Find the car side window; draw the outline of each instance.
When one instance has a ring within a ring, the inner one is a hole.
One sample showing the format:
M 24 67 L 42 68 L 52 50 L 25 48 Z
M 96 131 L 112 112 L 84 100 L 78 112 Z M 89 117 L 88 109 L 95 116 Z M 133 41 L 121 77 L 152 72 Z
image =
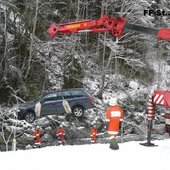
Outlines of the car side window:
M 63 97 L 64 99 L 68 99 L 73 98 L 70 92 L 68 91 L 64 92 L 62 92 Z
M 63 98 L 62 94 L 60 93 L 62 92 L 58 92 L 57 95 L 57 100 L 62 100 Z
M 84 95 L 82 91 L 72 91 L 71 94 L 74 98 L 80 97 L 84 97 Z
M 52 93 L 47 95 L 43 98 L 43 101 L 46 101 L 44 102 L 49 101 L 53 101 L 57 99 L 57 94 L 56 93 Z

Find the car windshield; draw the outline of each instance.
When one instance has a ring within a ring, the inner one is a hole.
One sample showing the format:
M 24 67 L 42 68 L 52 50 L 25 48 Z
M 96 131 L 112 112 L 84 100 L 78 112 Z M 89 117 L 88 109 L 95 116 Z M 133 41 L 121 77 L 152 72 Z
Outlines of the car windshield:
M 40 101 L 40 100 L 42 96 L 38 96 L 34 101 L 35 103 Z

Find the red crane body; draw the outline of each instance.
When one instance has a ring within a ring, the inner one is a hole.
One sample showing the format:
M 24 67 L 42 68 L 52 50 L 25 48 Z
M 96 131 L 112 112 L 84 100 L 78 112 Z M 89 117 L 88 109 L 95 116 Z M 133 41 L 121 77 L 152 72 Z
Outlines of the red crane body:
M 156 90 L 154 92 L 154 99 L 153 103 L 156 105 L 161 105 L 167 108 L 170 108 L 170 91 Z
M 156 110 L 155 106 L 158 105 L 168 108 L 170 108 L 170 91 L 162 90 L 155 90 L 150 98 L 149 97 L 147 112 L 148 126 L 147 137 L 147 141 L 146 143 L 142 143 L 142 145 L 147 146 L 156 146 L 152 143 L 151 142 L 151 137 L 153 125 L 153 121 L 155 117 Z
M 147 113 L 148 120 L 153 120 L 155 117 L 155 106 L 158 105 L 162 106 L 166 108 L 170 108 L 170 91 L 159 90 L 155 90 L 153 93 L 153 94 L 150 98 L 148 104 L 148 115 Z

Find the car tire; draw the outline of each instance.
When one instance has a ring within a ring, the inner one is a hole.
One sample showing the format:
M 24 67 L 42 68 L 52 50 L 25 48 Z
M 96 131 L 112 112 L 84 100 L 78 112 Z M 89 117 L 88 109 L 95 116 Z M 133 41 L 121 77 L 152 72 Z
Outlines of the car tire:
M 36 117 L 34 112 L 30 111 L 28 111 L 25 116 L 25 120 L 29 123 L 33 123 L 34 122 Z
M 73 107 L 72 111 L 74 115 L 74 116 L 78 117 L 82 117 L 84 113 L 84 109 L 80 106 L 77 106 Z

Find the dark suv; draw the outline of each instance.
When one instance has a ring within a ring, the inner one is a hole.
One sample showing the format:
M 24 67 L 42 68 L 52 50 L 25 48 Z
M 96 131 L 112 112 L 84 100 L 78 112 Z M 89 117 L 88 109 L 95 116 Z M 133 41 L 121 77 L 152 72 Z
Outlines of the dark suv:
M 48 93 L 44 95 L 37 100 L 32 102 L 28 102 L 23 104 L 19 106 L 18 114 L 18 118 L 21 120 L 25 119 L 27 122 L 32 123 L 36 119 L 37 115 L 36 115 L 34 110 L 37 103 L 40 102 L 41 108 L 40 117 L 50 115 L 54 115 L 62 113 L 66 113 L 66 112 L 63 105 L 63 100 L 67 100 L 67 101 L 69 104 L 73 114 L 77 117 L 82 117 L 86 109 L 89 109 L 94 107 L 93 102 L 93 98 L 87 92 L 82 89 L 62 89 L 64 90 L 60 90 Z

